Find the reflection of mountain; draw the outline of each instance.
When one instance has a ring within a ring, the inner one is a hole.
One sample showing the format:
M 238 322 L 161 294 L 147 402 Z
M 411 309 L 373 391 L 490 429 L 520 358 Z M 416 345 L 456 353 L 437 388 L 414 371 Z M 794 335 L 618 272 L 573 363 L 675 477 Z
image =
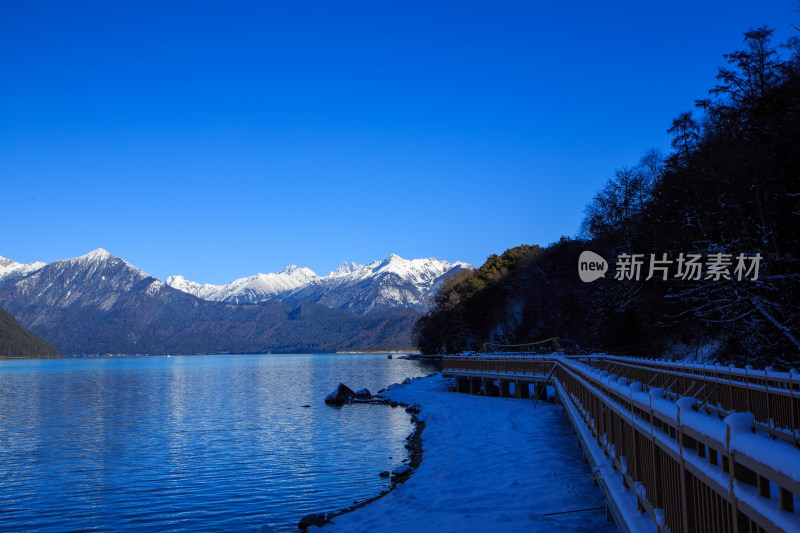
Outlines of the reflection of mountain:
M 24 325 L 67 354 L 95 353 L 199 353 L 280 351 L 285 352 L 385 349 L 410 347 L 410 332 L 417 315 L 412 310 L 400 309 L 361 316 L 344 309 L 334 309 L 308 302 L 290 304 L 276 301 L 237 305 L 216 301 L 207 301 L 173 288 L 103 250 L 99 249 L 81 257 L 44 264 L 21 265 L 4 259 L 0 265 L 0 304 Z
M 385 260 L 362 265 L 344 263 L 335 271 L 325 276 L 319 276 L 309 269 L 290 266 L 278 273 L 262 274 L 236 280 L 226 285 L 204 285 L 186 280 L 181 276 L 171 276 L 166 283 L 175 288 L 204 299 L 239 304 L 276 300 L 294 304 L 304 302 L 318 303 L 328 307 L 348 309 L 361 314 L 389 310 L 400 307 L 424 311 L 429 300 L 447 276 L 464 269 L 473 269 L 471 265 L 460 262 L 452 263 L 431 258 L 407 260 L 393 254 Z

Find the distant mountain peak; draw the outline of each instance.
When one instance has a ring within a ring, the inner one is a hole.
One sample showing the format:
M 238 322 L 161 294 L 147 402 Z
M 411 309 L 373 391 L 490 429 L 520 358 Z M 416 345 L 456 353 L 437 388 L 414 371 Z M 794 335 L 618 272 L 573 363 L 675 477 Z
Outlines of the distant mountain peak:
M 23 277 L 47 265 L 43 262 L 36 262 L 25 264 L 0 256 L 0 279 L 10 276 L 19 277 Z
M 84 255 L 80 256 L 76 258 L 77 260 L 96 261 L 102 261 L 115 257 L 106 250 L 102 248 L 97 248 Z
M 332 274 L 339 276 L 349 274 L 357 271 L 364 267 L 353 262 L 348 264 L 345 260 Z
M 293 277 L 304 278 L 314 277 L 318 277 L 315 272 L 310 269 L 306 267 L 299 267 L 295 265 L 288 265 L 285 269 L 277 274 L 285 274 Z

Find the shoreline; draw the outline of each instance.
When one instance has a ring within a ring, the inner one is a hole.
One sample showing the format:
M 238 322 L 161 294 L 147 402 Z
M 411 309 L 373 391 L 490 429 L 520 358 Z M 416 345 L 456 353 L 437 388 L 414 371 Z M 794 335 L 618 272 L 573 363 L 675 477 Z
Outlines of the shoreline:
M 403 402 L 397 402 L 377 393 L 373 398 L 382 398 L 381 404 L 386 405 L 391 408 L 402 407 L 411 415 L 411 421 L 414 425 L 414 429 L 406 438 L 405 448 L 409 451 L 408 465 L 413 469 L 411 473 L 399 479 L 395 479 L 388 488 L 367 499 L 353 504 L 345 508 L 330 512 L 313 513 L 302 518 L 298 523 L 298 531 L 306 533 L 310 527 L 316 530 L 329 524 L 336 518 L 351 513 L 383 498 L 396 489 L 398 485 L 402 484 L 409 480 L 422 462 L 423 457 L 422 433 L 425 428 L 425 422 L 419 418 L 415 412 L 409 411 L 409 405 Z M 319 517 L 324 515 L 324 519 L 317 521 L 313 524 L 305 527 L 300 526 L 304 520 L 314 516 Z
M 178 356 L 183 357 L 222 356 L 280 355 L 368 355 L 372 354 L 385 355 L 407 355 L 406 359 L 419 360 L 427 360 L 427 356 L 417 357 L 413 350 L 372 350 L 368 351 L 333 351 L 311 352 L 221 352 L 195 353 L 95 353 L 65 354 L 42 356 L 34 354 L 20 355 L 0 355 L 0 360 L 6 360 L 27 359 L 31 360 L 44 359 L 74 359 L 142 357 L 153 357 L 153 358 Z

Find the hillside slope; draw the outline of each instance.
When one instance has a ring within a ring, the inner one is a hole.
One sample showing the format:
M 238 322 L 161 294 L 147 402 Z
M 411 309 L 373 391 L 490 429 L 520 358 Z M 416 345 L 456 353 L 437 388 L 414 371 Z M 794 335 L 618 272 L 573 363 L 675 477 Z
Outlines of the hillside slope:
M 60 357 L 59 352 L 48 343 L 25 328 L 11 315 L 0 307 L 0 358 L 10 357 L 31 358 Z

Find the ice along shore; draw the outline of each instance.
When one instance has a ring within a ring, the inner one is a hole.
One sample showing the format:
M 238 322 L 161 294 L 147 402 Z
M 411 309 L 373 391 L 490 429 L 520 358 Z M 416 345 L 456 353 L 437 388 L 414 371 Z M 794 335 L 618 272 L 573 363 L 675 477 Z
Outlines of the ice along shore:
M 450 392 L 450 381 L 438 374 L 432 377 L 414 379 L 410 384 L 393 386 L 382 395 L 390 400 L 410 405 L 416 403 L 422 407 L 417 417 L 426 424 L 422 439 L 424 459 L 410 478 L 370 504 L 336 517 L 318 531 L 331 532 L 450 532 L 545 531 L 578 532 L 617 531 L 615 524 L 606 521 L 603 494 L 593 484 L 589 467 L 583 463 L 581 450 L 560 404 L 539 403 L 534 414 L 532 401 L 509 398 L 482 397 Z

